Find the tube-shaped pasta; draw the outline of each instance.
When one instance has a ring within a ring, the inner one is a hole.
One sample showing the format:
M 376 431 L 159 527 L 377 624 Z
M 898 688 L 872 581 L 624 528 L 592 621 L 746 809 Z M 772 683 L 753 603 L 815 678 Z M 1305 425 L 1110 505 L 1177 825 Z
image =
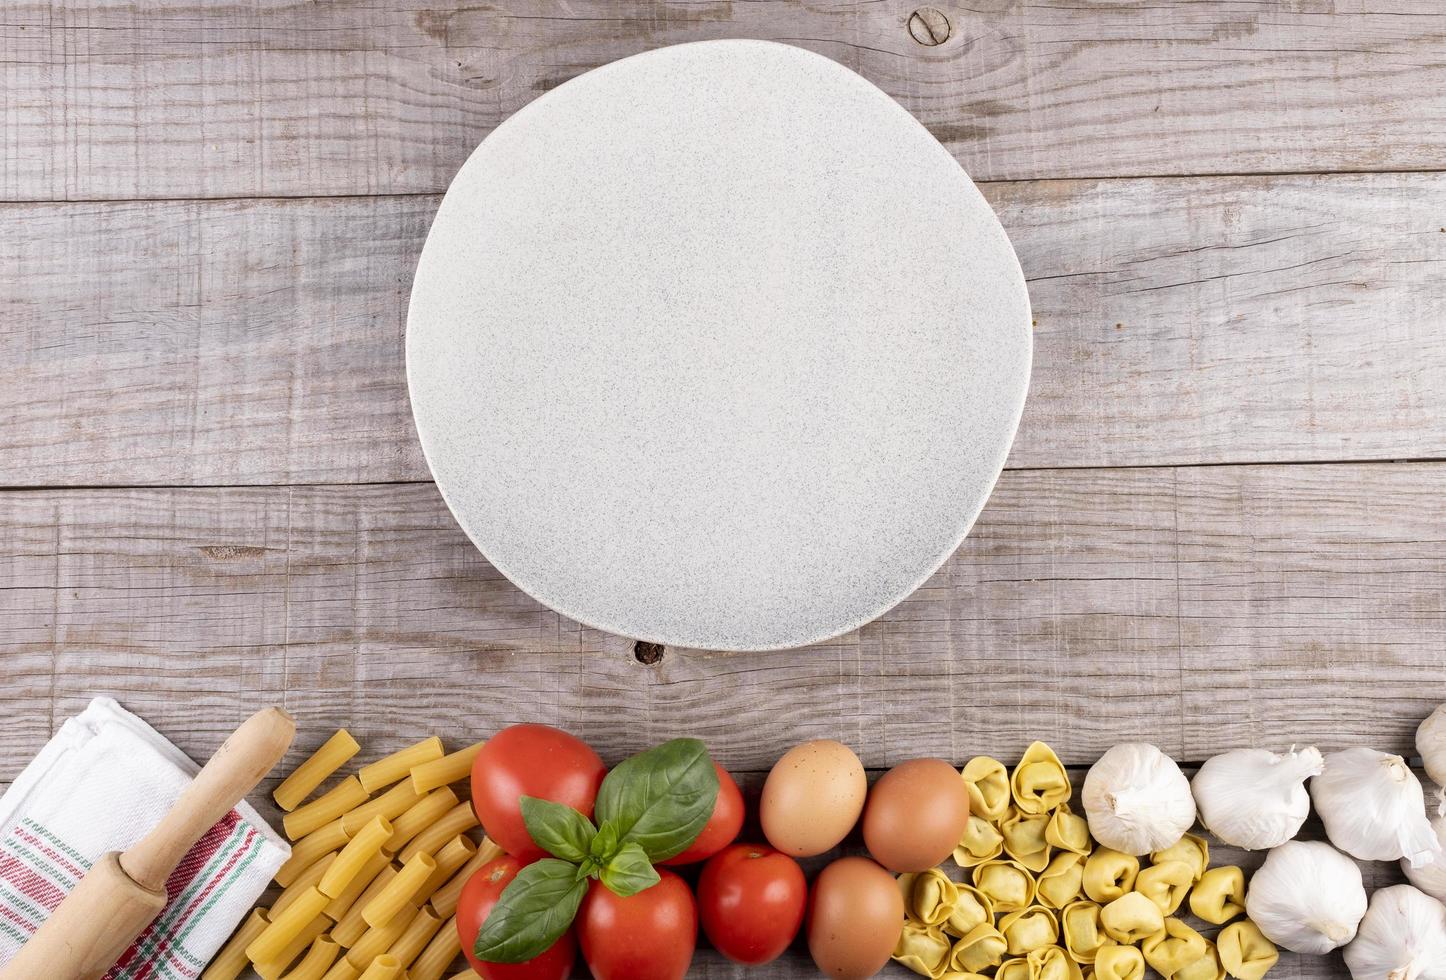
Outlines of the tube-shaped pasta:
M 402 976 L 402 967 L 395 957 L 384 954 L 373 958 L 369 966 L 360 976 L 359 980 L 395 980 Z
M 372 817 L 380 816 L 390 821 L 395 819 L 421 799 L 421 795 L 414 792 L 410 780 L 399 783 L 386 792 L 360 805 L 342 816 L 342 825 L 348 834 L 353 834 L 368 822 Z
M 371 858 L 355 876 L 341 894 L 333 898 L 322 912 L 335 922 L 339 922 L 380 873 L 391 863 L 391 857 L 381 850 Z
M 385 953 L 402 934 L 410 922 L 410 915 L 396 915 L 390 923 L 382 927 L 368 929 L 351 949 L 347 952 L 347 958 L 352 965 L 364 970 L 374 958 Z
M 356 776 L 349 776 L 322 796 L 286 815 L 283 819 L 283 828 L 289 840 L 297 840 L 324 826 L 366 801 L 368 795 Z
M 272 918 L 270 924 L 246 948 L 246 956 L 254 963 L 273 961 L 308 924 L 320 916 L 327 899 L 316 886 L 312 886 L 297 897 L 283 912 Z
M 319 916 L 306 924 L 298 934 L 272 959 L 253 963 L 253 969 L 262 980 L 279 980 L 293 961 L 302 955 L 316 939 L 322 935 L 330 925 L 330 921 Z
M 409 970 L 410 980 L 441 980 L 443 973 L 461 951 L 461 943 L 455 915 L 444 921 L 439 929 L 421 953 L 413 962 Z
M 404 864 L 396 876 L 374 897 L 363 908 L 363 919 L 374 928 L 390 923 L 398 913 L 411 902 L 417 893 L 436 869 L 436 863 L 429 853 L 419 852 Z
M 476 854 L 477 846 L 468 838 L 460 834 L 455 836 L 433 855 L 438 868 L 419 890 L 414 899 L 419 903 L 426 903 L 437 889 L 441 886 L 469 860 Z
M 332 936 L 344 947 L 354 946 L 366 931 L 368 927 L 362 915 L 363 909 L 368 902 L 385 888 L 398 872 L 390 863 L 375 876 L 373 880 L 336 923 L 332 930 Z
M 470 801 L 462 801 L 449 810 L 440 818 L 417 835 L 397 853 L 400 860 L 405 862 L 418 853 L 433 854 L 454 837 L 478 826 L 478 821 Z
M 345 846 L 351 835 L 344 828 L 341 819 L 335 819 L 308 834 L 293 845 L 291 855 L 275 874 L 275 880 L 284 887 L 289 887 L 307 870 L 322 857 Z
M 416 794 L 422 794 L 443 785 L 461 781 L 469 776 L 475 759 L 485 744 L 485 740 L 439 758 L 416 765 L 411 770 L 410 781 Z
M 309 888 L 318 885 L 326 871 L 336 859 L 336 851 L 315 862 L 282 891 L 271 907 L 270 915 L 274 917 L 282 912 Z
M 344 957 L 336 961 L 321 980 L 357 980 L 361 972 Z
M 475 855 L 442 886 L 433 893 L 429 903 L 440 916 L 450 916 L 456 911 L 461 891 L 473 874 L 484 866 L 502 855 L 504 851 L 489 838 L 485 836 Z
M 314 940 L 306 955 L 294 969 L 284 975 L 283 980 L 321 980 L 340 954 L 341 948 L 335 941 L 323 935 Z
M 308 795 L 359 751 L 359 744 L 343 727 L 333 735 L 276 787 L 272 797 L 283 811 L 292 812 Z
M 387 952 L 398 959 L 404 969 L 409 968 L 444 923 L 428 906 L 422 906 L 412 916 L 401 936 L 394 942 Z
M 360 768 L 358 775 L 362 786 L 370 793 L 410 775 L 412 768 L 443 757 L 444 749 L 440 738 L 433 736 Z
M 245 951 L 247 946 L 263 932 L 270 922 L 267 911 L 256 907 L 237 929 L 201 975 L 201 980 L 233 980 L 251 965 Z
M 459 973 L 452 976 L 449 980 L 482 980 L 474 970 L 468 968 Z
M 341 851 L 321 879 L 319 887 L 329 900 L 338 897 L 376 854 L 380 853 L 393 834 L 392 823 L 377 815 L 359 830 Z
M 429 793 L 393 820 L 394 835 L 387 848 L 394 855 L 420 833 L 458 805 L 458 799 L 450 787 L 443 787 Z

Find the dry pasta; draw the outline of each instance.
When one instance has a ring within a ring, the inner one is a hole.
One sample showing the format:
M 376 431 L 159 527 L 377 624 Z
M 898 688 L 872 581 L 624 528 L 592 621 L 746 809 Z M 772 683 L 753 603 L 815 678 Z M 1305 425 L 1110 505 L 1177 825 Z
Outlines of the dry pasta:
M 368 928 L 362 914 L 363 907 L 396 876 L 397 872 L 390 864 L 380 871 L 332 929 L 332 935 L 342 946 L 353 947 Z
M 472 745 L 434 760 L 422 763 L 412 768 L 410 782 L 414 790 L 420 795 L 438 787 L 463 780 L 469 776 L 475 759 L 486 741 L 480 741 Z
M 413 790 L 410 780 L 399 783 L 390 790 L 344 814 L 341 819 L 344 827 L 349 834 L 353 834 L 374 816 L 381 816 L 390 821 L 394 819 L 417 802 L 422 796 Z
M 270 921 L 266 909 L 255 908 L 213 959 L 201 976 L 201 980 L 233 980 L 249 967 L 250 961 L 245 952 L 246 947 L 265 930 Z
M 432 856 L 438 867 L 419 890 L 415 898 L 417 902 L 424 903 L 464 865 L 476 854 L 477 847 L 470 839 L 459 834 L 453 838 Z
M 361 768 L 358 774 L 361 784 L 369 793 L 407 777 L 415 766 L 442 758 L 445 753 L 440 738 L 432 736 Z
M 286 815 L 283 819 L 283 828 L 289 840 L 297 840 L 324 826 L 367 800 L 368 795 L 356 776 L 349 776 L 322 796 Z
M 375 879 L 391 862 L 391 857 L 383 851 L 374 855 L 354 877 L 347 887 L 326 906 L 323 913 L 334 921 L 340 921 L 362 893 L 366 890 Z
M 361 975 L 360 980 L 398 980 L 402 975 L 402 968 L 396 958 L 388 955 L 381 955 L 374 958 L 369 966 Z
M 336 961 L 321 980 L 357 980 L 360 974 L 359 970 L 343 957 Z
M 368 929 L 347 954 L 347 958 L 353 966 L 363 969 L 376 957 L 385 953 L 403 933 L 410 921 L 410 916 L 398 915 L 389 923 L 382 927 Z
M 317 938 L 322 935 L 331 923 L 323 917 L 319 916 L 306 924 L 303 928 L 274 958 L 253 963 L 253 969 L 264 980 L 279 980 L 292 962 L 302 955 Z
M 293 970 L 284 975 L 283 980 L 321 980 L 340 954 L 341 948 L 335 941 L 325 936 L 322 936 L 313 941 L 306 955 Z
M 415 912 L 402 934 L 389 949 L 388 953 L 396 957 L 405 969 L 416 959 L 444 923 L 429 907 L 423 906 Z
M 326 779 L 358 753 L 359 745 L 345 729 L 340 729 L 278 785 L 272 796 L 281 810 L 291 812 L 314 790 Z
M 382 848 L 392 836 L 393 826 L 384 818 L 377 816 L 360 829 L 341 851 L 323 876 L 319 884 L 320 889 L 330 900 L 338 897 L 374 856 L 382 852 Z
M 291 855 L 275 874 L 275 880 L 284 887 L 292 885 L 303 872 L 327 853 L 340 849 L 348 842 L 350 835 L 344 828 L 341 819 L 335 819 L 308 834 L 293 845 Z
M 336 853 L 334 852 L 315 862 L 283 890 L 271 907 L 270 914 L 274 917 L 280 914 L 310 887 L 318 885 L 328 869 L 336 859 Z
M 447 787 L 442 787 L 426 795 L 393 821 L 395 833 L 387 849 L 395 854 L 403 848 L 413 838 L 440 819 L 458 804 L 458 799 L 453 791 Z
M 461 944 L 456 922 L 456 916 L 452 916 L 442 923 L 440 928 L 409 968 L 410 980 L 440 980 L 446 970 L 461 951 Z
M 411 902 L 416 894 L 435 871 L 437 866 L 435 860 L 426 852 L 419 852 L 404 864 L 398 873 L 363 909 L 362 916 L 369 926 L 377 927 L 390 923 L 399 912 Z
M 481 980 L 477 973 L 469 968 L 459 973 L 452 976 L 449 980 Z
M 464 801 L 454 806 L 433 823 L 418 834 L 398 852 L 396 848 L 392 848 L 404 863 L 418 853 L 434 853 L 454 837 L 479 825 L 470 802 Z
M 254 963 L 273 961 L 298 934 L 319 916 L 328 899 L 314 885 L 299 895 L 285 911 L 272 918 L 270 923 L 246 948 L 246 955 Z
M 451 916 L 456 910 L 462 889 L 473 874 L 482 867 L 499 857 L 504 853 L 501 847 L 496 844 L 485 836 L 475 855 L 442 886 L 433 893 L 429 903 L 440 916 Z

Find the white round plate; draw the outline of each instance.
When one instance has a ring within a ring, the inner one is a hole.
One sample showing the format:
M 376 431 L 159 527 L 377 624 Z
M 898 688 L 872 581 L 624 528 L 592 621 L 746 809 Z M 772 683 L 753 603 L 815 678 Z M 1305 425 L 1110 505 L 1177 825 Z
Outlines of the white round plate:
M 606 65 L 554 89 L 506 120 L 473 153 L 449 187 L 423 250 L 411 295 L 406 348 L 411 399 L 424 453 L 453 515 L 491 563 L 531 596 L 580 623 L 635 639 L 717 650 L 774 649 L 820 641 L 859 627 L 897 604 L 936 570 L 965 537 L 1001 470 L 1025 401 L 1031 358 L 1029 299 L 1016 257 L 990 207 L 947 151 L 909 114 L 868 81 L 820 55 L 776 43 L 729 39 L 664 48 Z

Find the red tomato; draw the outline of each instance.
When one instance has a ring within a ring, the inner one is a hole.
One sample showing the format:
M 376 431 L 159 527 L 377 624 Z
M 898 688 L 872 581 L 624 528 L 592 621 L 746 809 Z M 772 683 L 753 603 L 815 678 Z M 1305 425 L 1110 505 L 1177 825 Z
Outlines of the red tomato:
M 697 906 L 688 885 L 673 872 L 659 868 L 660 882 L 630 897 L 623 899 L 597 881 L 593 881 L 575 923 L 584 957 L 595 980 L 681 980 L 688 971 L 696 944 Z
M 484 830 L 503 850 L 527 863 L 548 855 L 533 842 L 525 827 L 520 810 L 520 797 L 525 795 L 568 805 L 591 819 L 596 795 L 607 770 L 599 756 L 584 742 L 561 730 L 541 724 L 520 724 L 503 729 L 486 742 L 474 761 L 471 778 L 473 808 Z
M 796 860 L 765 845 L 733 844 L 709 859 L 702 871 L 697 889 L 701 923 L 710 941 L 725 957 L 745 965 L 762 965 L 775 959 L 789 946 L 804 921 L 808 892 L 804 873 Z
M 531 960 L 516 964 L 498 964 L 478 960 L 472 953 L 480 929 L 505 888 L 525 865 L 514 857 L 504 855 L 483 866 L 469 878 L 460 895 L 456 915 L 456 925 L 464 954 L 471 967 L 485 980 L 562 980 L 570 976 L 576 955 L 576 941 L 573 930 L 569 930 L 546 951 Z
M 729 773 L 714 762 L 719 782 L 719 789 L 713 813 L 708 822 L 693 843 L 680 854 L 660 863 L 669 866 L 684 865 L 704 861 L 720 851 L 736 838 L 742 826 L 744 818 L 744 801 L 738 786 Z

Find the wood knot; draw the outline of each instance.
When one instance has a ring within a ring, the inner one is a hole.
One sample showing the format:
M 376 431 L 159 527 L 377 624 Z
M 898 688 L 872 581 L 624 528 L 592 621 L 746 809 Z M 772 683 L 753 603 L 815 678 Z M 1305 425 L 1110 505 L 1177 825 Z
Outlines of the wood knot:
M 636 641 L 634 649 L 634 656 L 639 663 L 650 666 L 658 664 L 664 658 L 665 647 L 659 644 L 642 641 Z
M 947 41 L 951 33 L 951 26 L 946 14 L 934 7 L 926 6 L 915 10 L 908 19 L 907 26 L 910 34 L 917 43 L 926 46 L 938 46 Z

